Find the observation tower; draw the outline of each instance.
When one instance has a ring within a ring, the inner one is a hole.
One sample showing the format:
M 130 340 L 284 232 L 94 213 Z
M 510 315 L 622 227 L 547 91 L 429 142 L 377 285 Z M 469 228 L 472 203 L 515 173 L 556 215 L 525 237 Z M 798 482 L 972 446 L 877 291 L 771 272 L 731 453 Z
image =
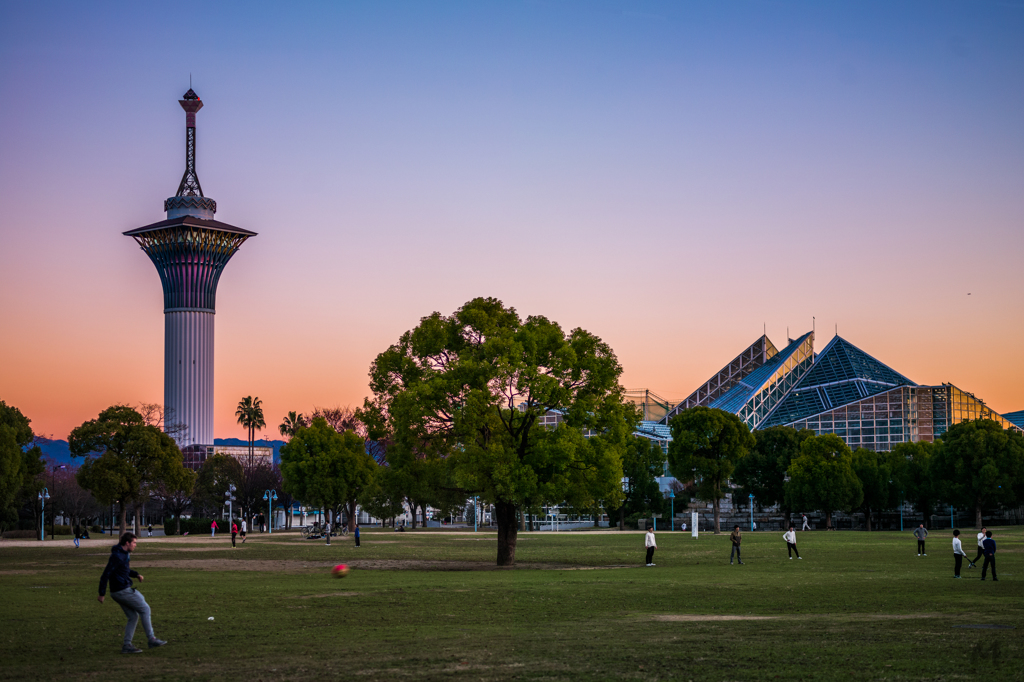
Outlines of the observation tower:
M 185 454 L 185 465 L 198 466 L 213 447 L 214 341 L 215 302 L 217 286 L 225 265 L 245 241 L 256 233 L 215 220 L 216 202 L 203 194 L 196 170 L 196 114 L 204 105 L 191 87 L 179 102 L 186 114 L 186 167 L 176 195 L 164 201 L 165 220 L 123 233 L 135 239 L 156 266 L 163 287 L 165 323 L 164 402 L 165 430 L 172 435 Z

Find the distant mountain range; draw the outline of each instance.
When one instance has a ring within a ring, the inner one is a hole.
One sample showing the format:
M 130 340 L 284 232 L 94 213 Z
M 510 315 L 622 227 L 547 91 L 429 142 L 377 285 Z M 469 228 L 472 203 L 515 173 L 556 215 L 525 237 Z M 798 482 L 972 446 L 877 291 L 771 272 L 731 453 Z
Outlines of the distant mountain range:
M 78 465 L 82 463 L 82 458 L 72 458 L 70 452 L 68 442 L 64 440 L 52 440 L 45 444 L 40 444 L 40 447 L 47 459 L 51 461 L 53 465 Z M 282 440 L 255 440 L 254 445 L 258 447 L 273 447 L 273 456 L 275 464 L 280 462 L 280 447 L 286 443 Z M 237 446 L 248 446 L 248 441 L 236 438 L 214 439 L 214 445 Z

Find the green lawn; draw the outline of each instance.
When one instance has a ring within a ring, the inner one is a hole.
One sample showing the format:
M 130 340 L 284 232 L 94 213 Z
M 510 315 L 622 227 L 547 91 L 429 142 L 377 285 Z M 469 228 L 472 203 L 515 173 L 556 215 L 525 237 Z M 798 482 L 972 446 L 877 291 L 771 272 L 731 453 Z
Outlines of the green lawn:
M 797 535 L 803 560 L 788 560 L 780 532 L 744 534 L 744 566 L 728 565 L 728 537 L 659 532 L 655 568 L 644 567 L 642 533 L 537 533 L 520 535 L 516 569 L 496 570 L 494 534 L 364 531 L 360 550 L 347 537 L 329 547 L 288 534 L 258 535 L 235 551 L 224 538 L 141 539 L 131 564 L 147 578 L 140 588 L 151 605 L 156 632 L 171 644 L 133 656 L 118 654 L 125 618 L 115 602 L 96 603 L 97 584 L 111 541 L 102 539 L 76 550 L 67 539 L 43 548 L 0 540 L 0 679 L 328 679 L 607 680 L 877 680 L 1024 680 L 1024 528 L 998 529 L 1000 582 L 979 582 L 980 569 L 964 571 L 964 580 L 953 580 L 949 532 L 931 534 L 928 557 L 918 557 L 911 533 L 810 532 Z M 332 579 L 329 567 L 343 561 L 354 567 L 347 579 Z M 958 628 L 954 625 L 1002 625 L 1015 629 Z M 974 534 L 968 529 L 965 544 L 973 558 Z M 145 646 L 141 625 L 135 643 Z

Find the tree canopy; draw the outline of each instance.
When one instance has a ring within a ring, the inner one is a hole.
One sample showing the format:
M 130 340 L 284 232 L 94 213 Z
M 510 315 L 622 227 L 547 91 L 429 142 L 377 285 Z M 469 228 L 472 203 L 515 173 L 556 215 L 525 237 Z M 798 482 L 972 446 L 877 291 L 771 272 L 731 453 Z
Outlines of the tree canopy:
M 288 443 L 281 448 L 281 471 L 284 489 L 304 503 L 320 505 L 332 511 L 345 506 L 351 525 L 354 521 L 356 503 L 372 480 L 376 464 L 365 451 L 365 440 L 351 430 L 340 433 L 330 426 L 324 418 L 318 417 L 307 427 L 299 427 Z
M 788 518 L 791 511 L 785 503 L 785 487 L 787 471 L 793 459 L 798 455 L 801 444 L 815 433 L 809 429 L 799 430 L 785 426 L 775 426 L 753 432 L 755 443 L 747 455 L 738 461 L 732 481 L 740 486 L 739 494 L 741 499 L 753 493 L 756 504 L 760 507 L 768 507 L 779 505 Z
M 801 445 L 799 454 L 792 462 L 788 470 L 789 480 L 786 486 L 786 503 L 792 509 L 819 509 L 826 513 L 826 527 L 832 527 L 832 512 L 838 510 L 851 511 L 862 503 L 863 495 L 862 485 L 852 468 L 852 452 L 843 439 L 834 434 L 823 434 L 807 438 Z
M 1004 430 L 1001 425 L 991 420 L 979 419 L 953 424 L 941 438 L 932 460 L 932 473 L 942 497 L 952 503 L 975 511 L 976 525 L 980 527 L 984 510 L 1003 505 L 1013 505 L 1024 498 L 1024 437 L 1016 432 Z
M 476 494 L 493 505 L 498 529 L 498 565 L 514 565 L 517 534 L 516 512 L 543 503 L 568 503 L 577 508 L 592 508 L 601 500 L 620 495 L 621 455 L 632 426 L 618 382 L 622 369 L 610 347 L 597 337 L 579 327 L 566 334 L 558 324 L 541 316 L 520 317 L 516 310 L 493 298 L 476 298 L 448 317 L 434 312 L 375 359 L 369 374 L 373 398 L 366 400 L 360 414 L 372 439 L 390 438 L 389 456 L 445 459 L 465 497 Z
M 671 473 L 681 481 L 693 480 L 696 498 L 713 504 L 715 533 L 720 533 L 720 501 L 726 495 L 725 487 L 738 463 L 756 443 L 748 427 L 733 413 L 707 407 L 699 406 L 684 410 L 670 420 L 669 424 L 673 440 L 669 445 L 668 458 Z
M 101 412 L 98 417 L 75 428 L 69 436 L 70 451 L 73 457 L 87 457 L 78 472 L 78 482 L 104 504 L 118 503 L 120 516 L 120 527 L 122 534 L 126 526 L 125 512 L 127 504 L 144 501 L 149 488 L 163 483 L 176 487 L 181 479 L 190 475 L 182 464 L 182 454 L 172 438 L 154 426 L 146 424 L 140 413 L 127 405 L 115 405 Z
M 31 420 L 24 416 L 17 407 L 7 405 L 4 401 L 0 401 L 0 530 L 15 525 L 18 517 L 17 508 L 24 499 L 34 500 L 36 492 L 43 486 L 36 478 L 44 471 L 40 447 L 33 445 L 35 437 L 30 425 Z

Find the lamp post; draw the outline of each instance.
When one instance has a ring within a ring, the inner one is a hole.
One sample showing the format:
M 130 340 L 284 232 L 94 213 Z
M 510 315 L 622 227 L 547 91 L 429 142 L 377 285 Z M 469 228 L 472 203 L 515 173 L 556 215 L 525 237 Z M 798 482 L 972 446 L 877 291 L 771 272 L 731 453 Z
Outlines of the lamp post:
M 751 532 L 755 531 L 754 530 L 753 511 L 753 506 L 754 496 L 751 492 L 748 496 L 750 504 L 751 528 Z
M 66 465 L 56 465 L 52 467 L 51 483 L 51 487 L 54 487 L 56 492 L 55 481 L 55 474 L 56 470 L 61 469 L 67 469 Z M 51 514 L 51 540 L 55 539 L 55 514 Z
M 670 527 L 671 531 L 674 531 L 674 490 L 669 489 L 670 507 L 670 512 L 671 516 L 670 523 Z
M 479 496 L 474 496 L 474 532 L 477 532 L 478 528 L 478 516 L 479 512 L 478 503 Z
M 951 523 L 951 529 L 954 529 L 955 527 L 954 513 L 954 509 L 952 505 L 950 505 Z
M 41 503 L 40 534 L 40 541 L 45 541 L 45 501 L 51 498 L 46 487 L 44 487 L 38 494 L 38 498 Z
M 268 534 L 272 534 L 272 522 L 273 524 L 272 509 L 273 501 L 277 500 L 278 496 L 275 489 L 267 489 L 264 495 L 263 499 L 268 501 Z M 330 528 L 327 529 L 328 535 L 328 545 L 329 543 L 329 538 Z

